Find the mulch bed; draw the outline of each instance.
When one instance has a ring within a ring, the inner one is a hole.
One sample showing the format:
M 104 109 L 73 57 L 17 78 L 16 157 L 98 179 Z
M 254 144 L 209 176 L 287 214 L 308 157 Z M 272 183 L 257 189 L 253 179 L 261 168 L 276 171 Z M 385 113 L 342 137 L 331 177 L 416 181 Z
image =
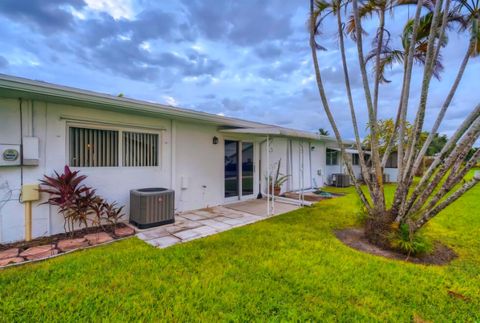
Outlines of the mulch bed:
M 104 225 L 103 228 L 99 227 L 90 227 L 77 230 L 70 233 L 61 233 L 50 236 L 36 238 L 30 241 L 23 241 L 15 242 L 7 244 L 0 244 L 0 251 L 5 250 L 12 248 L 18 248 L 21 250 L 25 250 L 32 247 L 49 244 L 55 244 L 62 240 L 70 239 L 81 238 L 88 234 L 98 233 L 105 232 L 114 237 L 114 225 Z M 128 226 L 123 223 L 118 223 L 116 228 L 123 228 Z
M 436 265 L 444 265 L 449 263 L 458 256 L 455 251 L 439 242 L 435 242 L 434 247 L 432 252 L 428 254 L 416 256 L 409 256 L 394 250 L 383 249 L 369 242 L 364 235 L 364 230 L 360 228 L 348 228 L 341 230 L 336 230 L 335 233 L 336 237 L 345 244 L 357 250 L 391 259 L 402 260 L 417 264 Z

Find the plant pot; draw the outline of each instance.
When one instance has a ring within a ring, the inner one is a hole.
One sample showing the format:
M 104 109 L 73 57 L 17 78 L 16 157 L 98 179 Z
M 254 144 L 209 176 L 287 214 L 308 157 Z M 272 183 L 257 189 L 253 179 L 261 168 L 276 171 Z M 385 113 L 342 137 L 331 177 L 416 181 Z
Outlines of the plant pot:
M 274 194 L 275 196 L 279 196 L 281 191 L 281 187 L 274 187 Z

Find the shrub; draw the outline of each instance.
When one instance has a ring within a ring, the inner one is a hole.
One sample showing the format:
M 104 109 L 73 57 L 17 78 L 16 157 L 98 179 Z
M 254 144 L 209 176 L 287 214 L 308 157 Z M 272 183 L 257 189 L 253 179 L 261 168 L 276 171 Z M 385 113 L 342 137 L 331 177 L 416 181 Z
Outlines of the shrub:
M 77 217 L 77 211 L 83 212 L 84 210 L 85 199 L 81 203 L 82 196 L 89 196 L 92 189 L 82 184 L 86 177 L 85 175 L 79 175 L 79 171 L 71 171 L 69 167 L 65 165 L 63 174 L 59 174 L 55 171 L 52 177 L 45 175 L 43 179 L 40 181 L 41 185 L 39 191 L 50 194 L 48 201 L 43 204 L 48 204 L 59 207 L 59 212 L 64 216 L 64 228 L 65 232 L 73 231 L 75 223 L 78 222 L 82 225 L 82 221 Z
M 414 233 L 409 227 L 407 223 L 404 223 L 399 226 L 397 231 L 393 233 L 390 239 L 391 246 L 399 251 L 408 255 L 419 255 L 431 252 L 432 246 L 429 240 L 420 232 Z
M 55 171 L 53 176 L 46 176 L 40 181 L 41 185 L 39 191 L 50 194 L 49 199 L 44 203 L 59 207 L 59 213 L 63 215 L 64 219 L 64 228 L 65 232 L 73 232 L 76 224 L 80 226 L 88 227 L 88 221 L 91 221 L 91 225 L 100 226 L 104 231 L 103 222 L 109 223 L 115 226 L 123 215 L 123 206 L 119 208 L 115 202 L 110 204 L 101 197 L 97 195 L 95 190 L 82 183 L 87 177 L 84 175 L 79 175 L 79 171 L 71 171 L 69 167 L 65 165 L 63 174 L 59 174 Z M 96 215 L 90 220 L 92 214 Z

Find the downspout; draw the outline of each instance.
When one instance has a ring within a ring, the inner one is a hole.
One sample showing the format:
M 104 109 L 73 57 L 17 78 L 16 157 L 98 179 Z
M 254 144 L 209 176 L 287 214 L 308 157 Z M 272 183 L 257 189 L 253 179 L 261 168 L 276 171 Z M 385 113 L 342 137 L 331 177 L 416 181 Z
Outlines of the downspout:
M 23 102 L 22 98 L 19 98 L 19 103 L 20 131 L 20 161 L 21 159 L 20 168 L 20 187 L 22 187 L 24 182 L 24 177 L 23 158 Z M 21 195 L 19 195 L 19 199 L 21 199 Z
M 267 193 L 266 191 L 267 197 L 267 216 L 270 216 L 270 185 L 270 169 L 269 165 L 270 159 L 270 146 L 269 135 L 267 135 L 266 144 L 267 155 L 266 158 L 267 180 L 266 186 L 267 188 Z
M 170 149 L 171 153 L 170 160 L 170 175 L 171 173 L 170 183 L 171 189 L 174 190 L 176 189 L 176 135 L 176 124 L 175 122 L 172 118 L 170 121 Z M 180 190 L 179 195 L 183 194 L 182 190 Z M 182 199 L 180 195 L 179 199 L 179 203 Z
M 262 199 L 263 197 L 261 190 L 262 186 L 261 184 L 262 180 L 262 170 L 261 166 L 262 158 L 262 144 L 265 143 L 265 140 L 259 143 L 259 158 L 258 162 L 259 166 L 258 165 L 259 179 L 258 190 L 257 199 Z

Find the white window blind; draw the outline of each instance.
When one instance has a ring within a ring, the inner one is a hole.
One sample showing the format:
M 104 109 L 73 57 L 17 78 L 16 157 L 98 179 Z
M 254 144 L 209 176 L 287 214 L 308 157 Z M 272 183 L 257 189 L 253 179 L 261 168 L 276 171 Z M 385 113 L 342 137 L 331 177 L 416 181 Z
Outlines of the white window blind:
M 110 167 L 119 165 L 118 138 L 119 138 L 118 131 L 70 127 L 69 139 L 70 141 L 69 147 L 70 153 L 70 166 L 77 167 Z
M 159 135 L 155 134 L 135 132 L 123 132 L 123 166 L 158 166 L 158 147 Z

